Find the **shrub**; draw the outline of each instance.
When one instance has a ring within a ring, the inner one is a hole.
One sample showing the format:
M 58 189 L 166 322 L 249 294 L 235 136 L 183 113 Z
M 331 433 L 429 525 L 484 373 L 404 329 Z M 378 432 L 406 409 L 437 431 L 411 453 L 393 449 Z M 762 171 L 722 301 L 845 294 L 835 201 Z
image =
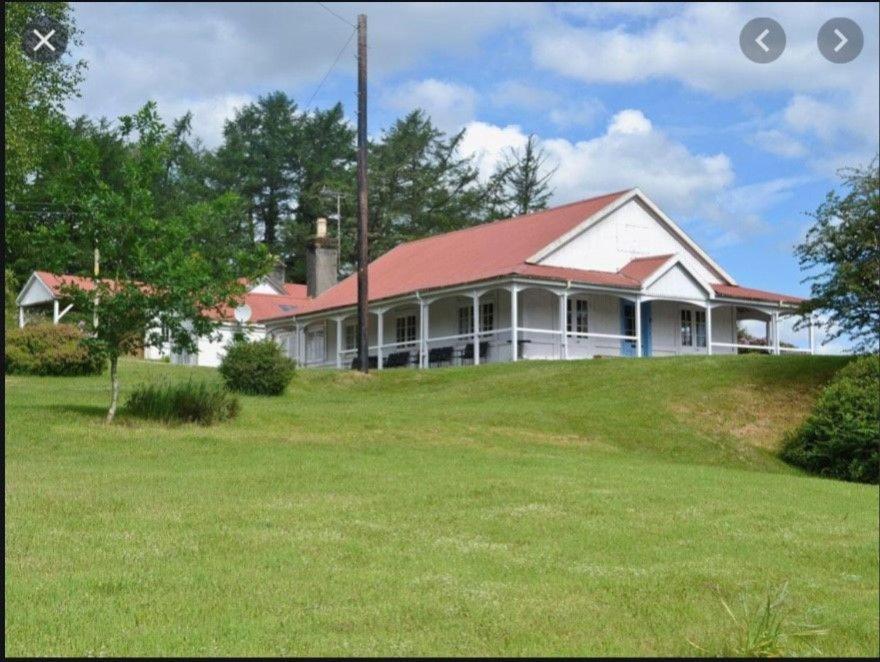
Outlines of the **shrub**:
M 137 387 L 126 402 L 125 411 L 134 416 L 168 422 L 193 422 L 205 425 L 209 425 L 234 418 L 239 412 L 239 400 L 219 384 L 189 379 L 185 382 L 143 385 Z
M 840 371 L 819 398 L 809 418 L 787 439 L 781 457 L 792 464 L 824 476 L 857 482 L 876 483 L 880 480 L 880 356 L 866 356 L 853 361 Z
M 294 375 L 294 362 L 284 355 L 280 347 L 273 340 L 267 340 L 255 342 L 234 342 L 228 349 L 219 369 L 221 375 L 227 387 L 231 390 L 254 395 L 278 395 L 282 394 Z
M 91 343 L 82 331 L 72 325 L 59 325 L 39 324 L 9 331 L 6 336 L 5 353 L 5 373 L 10 374 L 25 374 L 62 376 L 93 375 L 102 373 L 106 364 L 106 357 L 95 344 Z

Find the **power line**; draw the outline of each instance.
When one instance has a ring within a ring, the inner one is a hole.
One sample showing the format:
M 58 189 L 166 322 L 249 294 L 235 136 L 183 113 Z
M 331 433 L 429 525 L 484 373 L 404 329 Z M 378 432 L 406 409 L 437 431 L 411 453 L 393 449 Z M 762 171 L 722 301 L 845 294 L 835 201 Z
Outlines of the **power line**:
M 356 27 L 351 33 L 343 46 L 339 51 L 330 67 L 321 80 L 306 104 L 306 108 L 310 107 L 312 102 L 335 67 L 341 57 L 342 54 L 350 43 L 356 32 Z
M 335 17 L 348 25 L 353 28 L 356 28 L 356 25 L 332 10 L 322 2 L 317 2 L 318 6 L 319 5 L 329 13 Z

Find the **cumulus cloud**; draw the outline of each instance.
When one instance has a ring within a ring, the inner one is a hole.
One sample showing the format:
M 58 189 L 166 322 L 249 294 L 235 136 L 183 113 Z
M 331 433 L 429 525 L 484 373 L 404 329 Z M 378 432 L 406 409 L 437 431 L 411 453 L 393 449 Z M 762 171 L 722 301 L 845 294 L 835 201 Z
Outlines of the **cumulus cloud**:
M 142 3 L 73 3 L 74 16 L 83 35 L 84 47 L 75 49 L 72 56 L 84 58 L 90 64 L 81 97 L 69 106 L 69 113 L 112 117 L 131 112 L 150 98 L 161 101 L 186 100 L 196 104 L 232 96 L 255 96 L 280 88 L 302 100 L 309 98 L 353 29 L 314 3 Z M 545 8 L 529 4 L 518 5 L 516 12 L 499 3 L 472 3 L 465 7 L 440 3 L 334 3 L 334 12 L 353 22 L 358 12 L 369 12 L 371 83 L 378 84 L 386 77 L 412 67 L 441 52 L 447 60 L 468 62 L 487 33 L 523 27 L 547 12 Z M 355 80 L 354 39 L 334 70 L 334 76 Z M 353 105 L 354 94 L 343 100 Z
M 597 98 L 589 96 L 579 96 L 575 98 L 517 80 L 507 80 L 493 86 L 488 96 L 491 103 L 497 107 L 519 109 L 534 112 L 546 113 L 547 118 L 558 128 L 591 128 L 606 111 L 604 104 Z
M 856 90 L 876 70 L 877 43 L 867 38 L 862 55 L 846 68 L 825 61 L 816 47 L 816 31 L 825 20 L 841 14 L 840 5 L 787 3 L 761 8 L 748 3 L 691 3 L 669 16 L 608 26 L 598 21 L 578 26 L 562 20 L 540 24 L 530 36 L 533 57 L 539 66 L 579 80 L 590 82 L 631 83 L 660 78 L 676 80 L 695 88 L 727 96 L 754 90 L 790 91 L 810 91 L 834 89 Z M 772 15 L 783 25 L 787 35 L 786 52 L 771 66 L 755 65 L 741 54 L 738 42 L 739 31 L 748 20 L 757 15 Z M 866 26 L 877 25 L 877 6 L 849 5 L 844 13 Z
M 730 159 L 724 154 L 695 154 L 682 144 L 672 140 L 654 127 L 649 119 L 640 110 L 626 109 L 614 115 L 604 133 L 589 140 L 573 142 L 563 138 L 545 138 L 540 141 L 557 170 L 553 179 L 555 189 L 554 202 L 565 202 L 624 188 L 639 187 L 671 213 L 690 216 L 712 206 L 717 195 L 733 183 L 734 175 Z M 479 122 L 468 124 L 462 147 L 463 152 L 476 154 L 481 168 L 493 168 L 506 149 L 522 147 L 528 137 L 517 124 L 501 127 Z
M 756 132 L 750 139 L 750 143 L 766 152 L 779 156 L 787 158 L 798 158 L 807 155 L 807 147 L 794 137 L 785 132 L 778 129 L 770 129 Z
M 477 100 L 477 92 L 468 86 L 431 78 L 419 81 L 409 81 L 383 94 L 383 105 L 400 112 L 408 112 L 417 108 L 425 110 L 431 118 L 435 126 L 448 133 L 456 132 L 466 123 L 473 119 Z

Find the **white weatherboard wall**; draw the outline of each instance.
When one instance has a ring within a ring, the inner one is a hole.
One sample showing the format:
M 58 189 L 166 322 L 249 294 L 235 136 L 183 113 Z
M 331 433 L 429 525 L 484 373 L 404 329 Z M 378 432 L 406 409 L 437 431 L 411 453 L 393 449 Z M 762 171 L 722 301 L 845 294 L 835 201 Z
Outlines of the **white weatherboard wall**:
M 678 255 L 684 264 L 706 283 L 721 283 L 721 279 L 709 269 L 646 207 L 638 200 L 632 199 L 542 259 L 539 263 L 554 266 L 616 272 L 635 258 L 667 254 Z
M 649 296 L 684 299 L 704 300 L 709 294 L 680 264 L 674 264 L 668 271 L 661 276 L 645 290 L 645 294 Z
M 261 325 L 253 325 L 239 329 L 236 325 L 223 324 L 209 337 L 199 338 L 197 342 L 197 352 L 188 356 L 188 365 L 194 365 L 212 367 L 218 367 L 226 353 L 226 349 L 233 340 L 235 333 L 241 329 L 249 341 L 262 340 L 266 335 L 266 329 Z M 161 347 L 146 347 L 144 353 L 145 358 L 149 360 L 158 360 L 168 356 L 173 363 L 182 362 L 179 355 L 173 352 L 170 343 L 166 343 Z

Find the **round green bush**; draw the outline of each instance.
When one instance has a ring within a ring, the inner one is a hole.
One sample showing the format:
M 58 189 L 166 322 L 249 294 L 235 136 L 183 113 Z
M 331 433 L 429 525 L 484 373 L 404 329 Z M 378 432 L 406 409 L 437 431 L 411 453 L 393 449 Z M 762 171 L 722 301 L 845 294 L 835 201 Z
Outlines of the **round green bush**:
M 845 480 L 876 484 L 880 479 L 880 356 L 866 356 L 853 361 L 840 371 L 819 398 L 810 416 L 786 441 L 781 455 L 785 461 L 820 475 Z
M 106 364 L 106 357 L 95 344 L 89 342 L 87 336 L 75 326 L 39 324 L 9 331 L 6 336 L 5 349 L 5 374 L 21 374 L 63 376 L 93 375 L 102 373 Z
M 281 395 L 293 377 L 295 365 L 293 361 L 284 355 L 280 347 L 273 340 L 267 340 L 255 342 L 238 341 L 231 345 L 221 363 L 219 370 L 226 385 L 230 390 L 253 395 Z

